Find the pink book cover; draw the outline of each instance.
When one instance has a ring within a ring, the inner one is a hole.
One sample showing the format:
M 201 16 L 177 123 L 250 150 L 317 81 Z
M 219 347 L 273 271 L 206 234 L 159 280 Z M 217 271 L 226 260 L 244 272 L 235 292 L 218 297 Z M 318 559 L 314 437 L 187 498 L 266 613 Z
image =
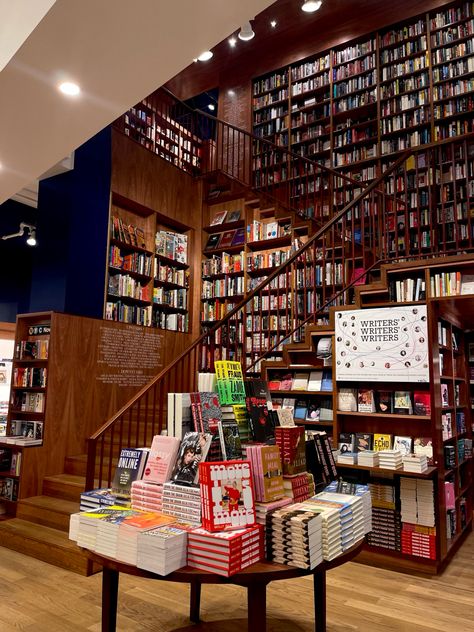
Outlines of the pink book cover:
M 446 509 L 455 509 L 455 496 L 454 485 L 451 481 L 446 481 L 445 484 L 445 491 Z
M 143 476 L 143 480 L 149 482 L 163 483 L 170 480 L 172 470 L 175 464 L 180 442 L 179 438 L 160 435 L 156 435 L 153 439 L 148 459 L 145 468 Z

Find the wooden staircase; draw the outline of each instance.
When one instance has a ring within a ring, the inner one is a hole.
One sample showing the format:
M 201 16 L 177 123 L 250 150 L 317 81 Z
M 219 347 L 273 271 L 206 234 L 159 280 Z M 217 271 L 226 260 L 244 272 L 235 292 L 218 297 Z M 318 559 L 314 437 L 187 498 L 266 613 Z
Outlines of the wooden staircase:
M 0 545 L 71 571 L 87 576 L 100 570 L 88 560 L 87 555 L 68 536 L 70 514 L 79 511 L 81 493 L 84 489 L 85 481 L 86 455 L 66 459 L 65 473 L 46 477 L 43 482 L 43 495 L 18 500 L 16 518 L 0 520 Z

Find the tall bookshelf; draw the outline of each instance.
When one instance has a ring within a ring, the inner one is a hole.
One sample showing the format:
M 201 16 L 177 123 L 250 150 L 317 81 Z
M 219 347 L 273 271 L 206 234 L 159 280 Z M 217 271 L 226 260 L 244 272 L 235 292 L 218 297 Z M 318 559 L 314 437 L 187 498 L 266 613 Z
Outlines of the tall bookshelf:
M 187 333 L 189 325 L 190 269 L 188 257 L 191 232 L 188 227 L 168 219 L 152 209 L 113 193 L 110 212 L 109 248 L 104 317 L 110 320 Z
M 427 354 L 429 375 L 412 382 L 402 379 L 394 382 L 389 376 L 390 368 L 382 369 L 377 381 L 363 379 L 361 367 L 359 381 L 347 380 L 336 372 L 334 436 L 336 441 L 345 433 L 388 434 L 392 436 L 411 437 L 413 444 L 423 445 L 431 442 L 433 461 L 429 469 L 421 474 L 359 465 L 338 465 L 343 476 L 381 485 L 394 496 L 389 506 L 374 504 L 376 515 L 384 512 L 392 527 L 369 540 L 364 558 L 398 568 L 416 569 L 428 573 L 439 572 L 472 528 L 472 504 L 473 492 L 472 469 L 472 415 L 470 399 L 469 344 L 471 324 L 469 315 L 473 307 L 474 289 L 470 283 L 474 269 L 473 259 L 470 254 L 425 262 L 410 262 L 387 265 L 382 270 L 381 284 L 373 288 L 366 286 L 357 290 L 356 297 L 363 318 L 369 318 L 371 312 L 365 308 L 378 309 L 379 318 L 395 318 L 394 308 L 404 306 L 414 314 L 426 306 Z M 403 516 L 404 508 L 400 503 L 404 493 L 418 483 L 406 483 L 407 477 L 429 482 L 419 483 L 433 494 L 434 526 L 420 519 L 414 531 L 411 524 L 404 524 Z M 358 395 L 361 389 L 374 391 L 375 399 L 383 392 L 391 393 L 393 406 L 395 392 L 408 392 L 412 408 L 383 410 L 377 406 L 371 413 L 358 410 Z M 411 534 L 418 531 L 424 538 L 424 546 L 418 549 Z M 346 389 L 353 389 L 354 407 L 347 406 Z M 343 359 L 336 348 L 335 365 Z M 392 350 L 389 355 L 393 362 L 396 354 Z M 335 336 L 340 335 L 336 326 Z
M 473 131 L 474 27 L 474 4 L 467 2 L 457 2 L 451 6 L 420 15 L 411 19 L 298 61 L 253 81 L 253 130 L 255 134 L 287 147 L 295 153 L 336 169 L 360 183 L 369 183 L 397 158 L 402 151 L 445 139 L 460 137 Z M 261 160 L 263 150 L 257 141 L 255 145 L 254 178 L 256 185 L 278 183 L 292 176 L 291 164 L 273 158 L 267 153 L 266 162 Z M 332 193 L 328 192 L 328 201 L 341 207 L 362 189 L 355 183 L 351 185 L 341 179 Z M 262 133 L 258 114 L 263 107 L 266 113 L 266 134 Z M 261 170 L 272 161 L 271 174 Z M 418 199 L 420 213 L 425 204 L 424 199 Z M 295 199 L 300 192 L 295 182 Z M 278 112 L 271 109 L 278 102 Z

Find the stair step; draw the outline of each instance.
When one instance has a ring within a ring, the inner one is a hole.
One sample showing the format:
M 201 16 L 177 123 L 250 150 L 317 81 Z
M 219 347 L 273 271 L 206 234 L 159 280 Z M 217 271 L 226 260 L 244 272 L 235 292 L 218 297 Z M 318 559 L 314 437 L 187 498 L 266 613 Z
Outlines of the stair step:
M 88 576 L 101 569 L 93 564 L 87 559 L 87 554 L 68 538 L 66 532 L 17 518 L 0 521 L 0 546 L 4 547 L 83 575 Z
M 87 467 L 87 454 L 83 454 L 65 458 L 65 474 L 81 477 L 85 479 Z M 116 463 L 118 459 L 118 450 L 114 450 L 114 455 L 115 459 L 113 459 L 112 474 L 115 470 Z M 96 476 L 97 476 L 100 464 L 99 459 L 96 460 Z M 108 467 L 109 459 L 107 456 L 103 461 L 105 467 Z
M 37 496 L 28 498 L 18 501 L 16 517 L 25 520 L 62 531 L 68 531 L 70 515 L 79 511 L 79 502 L 72 501 L 49 496 Z
M 59 474 L 56 475 L 45 477 L 43 481 L 43 494 L 45 495 L 72 501 L 79 502 L 81 492 L 83 492 L 85 488 L 85 476 L 81 476 L 69 474 Z

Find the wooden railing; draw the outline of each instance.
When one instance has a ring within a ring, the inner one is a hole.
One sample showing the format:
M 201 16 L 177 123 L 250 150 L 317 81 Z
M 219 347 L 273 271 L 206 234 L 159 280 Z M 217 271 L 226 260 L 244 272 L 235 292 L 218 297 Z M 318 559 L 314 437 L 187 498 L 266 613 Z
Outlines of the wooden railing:
M 88 441 L 86 489 L 110 484 L 115 466 L 114 460 L 122 447 L 149 445 L 152 437 L 166 425 L 167 393 L 196 391 L 198 370 L 212 371 L 215 359 L 240 360 L 247 374 L 258 372 L 260 359 L 271 350 L 279 351 L 284 342 L 300 340 L 304 326 L 310 323 L 326 323 L 330 307 L 353 302 L 354 285 L 365 281 L 366 275 L 381 263 L 474 251 L 474 219 L 469 211 L 474 198 L 474 134 L 405 152 L 393 161 L 378 178 L 365 185 L 199 112 L 193 112 L 163 92 L 157 102 L 149 100 L 140 106 L 150 121 L 150 130 L 160 120 L 160 134 L 178 146 L 167 157 L 178 167 L 194 175 L 204 175 L 219 171 L 277 202 L 280 206 L 312 218 L 316 222 L 313 234 L 295 244 L 289 258 L 279 267 L 252 273 L 255 286 L 219 320 L 205 323 L 206 331 L 110 419 Z M 263 143 L 268 150 L 269 164 L 256 172 L 252 159 L 254 143 Z M 145 135 L 148 145 L 135 138 L 148 149 L 165 158 L 165 148 L 156 142 L 156 130 Z M 284 155 L 287 167 L 286 178 L 275 181 L 273 165 Z M 125 121 L 119 120 L 116 125 L 126 133 Z
M 148 445 L 153 435 L 160 432 L 166 425 L 168 392 L 191 392 L 197 390 L 197 373 L 204 363 L 206 370 L 212 370 L 214 360 L 224 356 L 244 359 L 234 352 L 237 345 L 235 339 L 237 329 L 244 333 L 244 322 L 250 332 L 256 333 L 251 323 L 263 318 L 262 302 L 271 296 L 276 303 L 274 316 L 284 319 L 278 333 L 281 339 L 286 339 L 299 323 L 294 321 L 316 322 L 332 303 L 331 296 L 344 287 L 347 294 L 359 279 L 359 272 L 346 285 L 343 278 L 325 276 L 321 285 L 323 300 L 321 306 L 310 302 L 312 289 L 307 282 L 295 290 L 297 296 L 302 295 L 304 307 L 301 313 L 293 312 L 286 300 L 293 294 L 279 284 L 279 279 L 287 279 L 305 267 L 314 268 L 319 260 L 326 266 L 342 263 L 343 268 L 355 259 L 365 271 L 380 259 L 380 246 L 383 242 L 381 216 L 375 209 L 383 206 L 378 188 L 388 176 L 407 160 L 410 151 L 400 157 L 387 172 L 371 183 L 322 227 L 316 230 L 313 235 L 280 266 L 269 272 L 268 276 L 246 295 L 244 299 L 191 344 L 189 348 L 168 365 L 97 431 L 88 441 L 88 453 L 86 489 L 110 485 L 115 467 L 115 459 L 122 447 Z M 245 366 L 255 363 L 256 356 L 264 351 L 264 330 L 261 326 L 258 334 L 262 344 L 250 354 Z M 363 211 L 368 204 L 373 211 L 366 217 Z M 352 221 L 356 216 L 360 216 L 360 221 Z

